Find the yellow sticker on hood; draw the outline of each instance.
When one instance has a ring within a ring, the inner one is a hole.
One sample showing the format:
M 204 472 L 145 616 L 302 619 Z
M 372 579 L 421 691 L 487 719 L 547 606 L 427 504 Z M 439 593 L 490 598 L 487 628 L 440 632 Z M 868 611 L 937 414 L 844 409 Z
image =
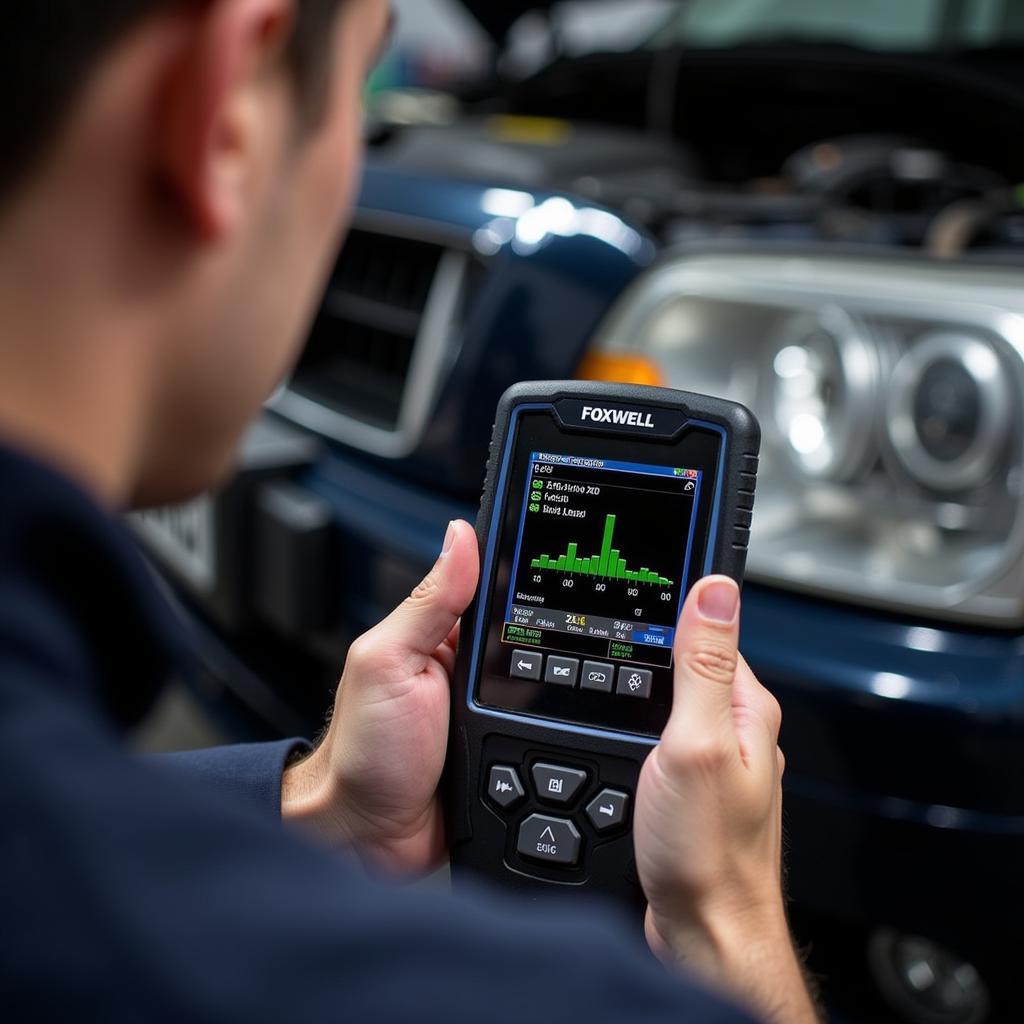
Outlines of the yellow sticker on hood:
M 500 115 L 489 118 L 487 122 L 487 129 L 493 137 L 503 142 L 539 146 L 559 146 L 566 145 L 572 137 L 572 125 L 567 121 L 551 118 L 508 115 Z

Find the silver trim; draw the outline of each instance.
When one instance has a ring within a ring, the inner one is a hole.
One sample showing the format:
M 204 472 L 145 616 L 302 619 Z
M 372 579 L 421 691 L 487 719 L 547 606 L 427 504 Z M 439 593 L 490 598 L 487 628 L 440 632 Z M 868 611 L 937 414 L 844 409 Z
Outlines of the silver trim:
M 396 428 L 392 430 L 374 426 L 340 412 L 295 391 L 287 384 L 271 398 L 267 407 L 293 422 L 331 439 L 385 458 L 401 459 L 408 456 L 415 450 L 424 432 L 450 361 L 457 317 L 463 296 L 470 259 L 468 253 L 447 249 L 442 254 L 426 304 L 419 331 L 413 345 L 413 354 L 407 377 Z
M 940 491 L 959 491 L 978 487 L 988 480 L 1005 448 L 1014 421 L 1009 391 L 1001 362 L 989 344 L 977 337 L 949 332 L 931 333 L 907 351 L 894 370 L 888 400 L 888 438 L 892 453 L 905 470 L 927 487 Z M 980 420 L 978 434 L 968 449 L 957 459 L 947 461 L 934 458 L 921 443 L 914 417 L 914 399 L 916 390 L 928 368 L 940 360 L 952 360 L 970 377 L 979 393 Z M 988 359 L 996 372 L 986 375 L 977 372 L 978 359 Z
M 133 513 L 128 516 L 128 522 L 137 535 L 145 541 L 155 554 L 180 575 L 193 588 L 201 594 L 207 595 L 213 592 L 217 584 L 216 571 L 217 536 L 214 503 L 210 495 L 205 494 L 183 505 L 149 510 Z
M 912 339 L 927 331 L 967 332 L 986 339 L 999 356 L 1018 421 L 1024 404 L 1024 273 L 1008 268 L 828 254 L 795 254 L 764 249 L 760 252 L 701 253 L 694 251 L 669 255 L 632 285 L 605 322 L 595 342 L 596 349 L 642 352 L 673 368 L 678 386 L 744 402 L 755 410 L 769 408 L 764 391 L 764 337 L 757 334 L 756 317 L 794 315 L 834 305 L 886 332 Z M 927 555 L 907 554 L 916 538 L 888 537 L 891 548 L 875 557 L 823 565 L 810 530 L 787 548 L 781 540 L 799 510 L 808 510 L 814 523 L 849 522 L 848 550 L 855 551 L 858 529 L 868 530 L 858 489 L 816 482 L 814 497 L 792 493 L 805 504 L 769 499 L 769 479 L 762 479 L 748 558 L 748 578 L 775 586 L 867 605 L 962 621 L 1008 626 L 1024 624 L 1024 429 L 1019 421 L 1014 430 L 1007 479 L 994 478 L 986 501 L 999 501 L 1008 515 L 1005 532 L 955 550 L 959 575 L 946 574 L 938 551 L 913 580 L 881 563 L 891 552 L 925 560 Z M 716 311 L 708 313 L 709 304 L 733 310 L 750 327 L 741 346 L 716 334 Z M 894 520 L 914 499 L 888 483 L 889 493 L 876 493 L 872 499 L 879 508 L 891 507 Z M 938 513 L 962 511 L 948 502 L 934 505 L 933 525 L 920 520 L 923 531 L 944 529 Z M 983 526 L 995 523 L 996 505 L 963 508 L 967 522 L 984 510 Z

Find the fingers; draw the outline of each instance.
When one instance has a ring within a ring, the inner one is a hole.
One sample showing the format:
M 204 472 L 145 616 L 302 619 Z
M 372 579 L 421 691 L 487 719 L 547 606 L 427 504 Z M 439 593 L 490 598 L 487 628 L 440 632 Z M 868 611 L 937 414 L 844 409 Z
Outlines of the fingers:
M 719 742 L 734 750 L 736 744 L 733 720 L 733 686 L 739 662 L 738 646 L 739 624 L 739 588 L 733 580 L 722 576 L 710 576 L 698 582 L 687 597 L 679 622 L 674 651 L 674 690 L 673 709 L 664 737 L 699 738 L 703 742 Z
M 479 572 L 478 545 L 475 530 L 465 521 L 455 521 L 450 524 L 440 556 L 431 571 L 404 602 L 373 631 L 375 647 L 383 646 L 401 658 L 412 656 L 425 659 L 434 656 L 440 646 L 449 641 L 458 620 L 471 601 L 476 588 Z

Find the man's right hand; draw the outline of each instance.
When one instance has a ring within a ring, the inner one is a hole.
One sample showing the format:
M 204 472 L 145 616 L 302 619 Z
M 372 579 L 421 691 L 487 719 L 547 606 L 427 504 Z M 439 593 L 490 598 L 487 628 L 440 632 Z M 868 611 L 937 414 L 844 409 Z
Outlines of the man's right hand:
M 818 1020 L 791 937 L 784 908 L 781 877 L 781 780 L 784 760 L 777 744 L 782 715 L 777 701 L 758 681 L 738 653 L 739 589 L 726 577 L 708 577 L 694 586 L 682 611 L 675 650 L 674 704 L 669 722 L 641 773 L 634 826 L 638 871 L 649 902 L 646 934 L 656 952 L 733 991 L 774 1024 L 809 1024 Z

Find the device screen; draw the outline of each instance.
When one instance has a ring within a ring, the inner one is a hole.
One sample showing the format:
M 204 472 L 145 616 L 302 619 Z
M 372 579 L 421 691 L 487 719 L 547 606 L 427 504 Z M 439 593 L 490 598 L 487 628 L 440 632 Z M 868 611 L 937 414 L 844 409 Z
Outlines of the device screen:
M 717 471 L 718 437 L 702 430 L 687 430 L 679 442 L 657 443 L 567 435 L 555 431 L 548 416 L 529 414 L 522 416 L 509 473 L 478 700 L 485 705 L 620 730 L 657 735 L 663 727 L 671 700 L 672 647 L 678 617 L 687 589 L 701 573 L 709 515 L 709 488 Z

